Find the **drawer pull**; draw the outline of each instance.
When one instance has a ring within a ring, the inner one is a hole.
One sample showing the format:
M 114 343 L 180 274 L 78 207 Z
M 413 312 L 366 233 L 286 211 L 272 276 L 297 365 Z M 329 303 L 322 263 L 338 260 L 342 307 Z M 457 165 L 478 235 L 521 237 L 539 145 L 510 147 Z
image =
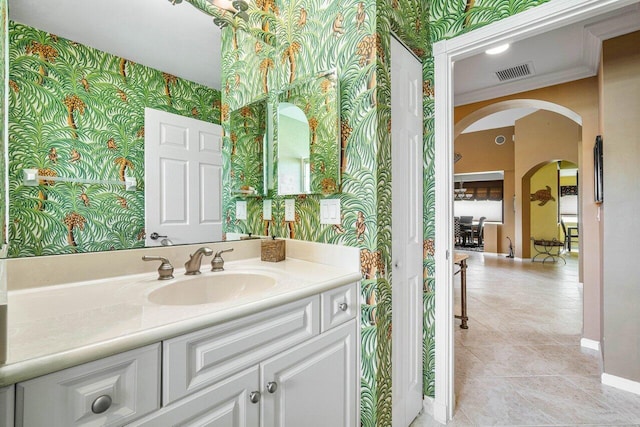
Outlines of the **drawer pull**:
M 270 393 L 275 393 L 278 387 L 276 382 L 268 382 L 266 386 L 267 391 Z
M 108 410 L 112 403 L 112 398 L 108 395 L 102 395 L 95 399 L 92 404 L 91 409 L 94 414 L 100 414 Z
M 252 391 L 249 396 L 250 402 L 255 404 L 259 402 L 260 398 L 260 392 L 256 391 Z
M 348 306 L 347 303 L 340 303 L 339 306 L 338 306 L 341 311 L 347 311 Z

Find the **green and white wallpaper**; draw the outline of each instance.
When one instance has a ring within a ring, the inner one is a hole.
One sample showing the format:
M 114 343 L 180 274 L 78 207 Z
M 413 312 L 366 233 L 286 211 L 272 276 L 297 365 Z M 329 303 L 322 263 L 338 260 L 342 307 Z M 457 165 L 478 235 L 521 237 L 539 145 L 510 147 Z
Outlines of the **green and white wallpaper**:
M 423 60 L 424 130 L 424 395 L 434 396 L 434 296 L 438 286 L 434 281 L 434 156 L 433 65 L 431 43 L 452 37 L 525 10 L 548 0 L 251 0 L 248 22 L 232 19 L 205 0 L 187 0 L 194 6 L 229 23 L 223 31 L 221 94 L 171 76 L 16 23 L 11 23 L 9 94 L 9 192 L 16 203 L 9 207 L 12 256 L 136 247 L 144 232 L 142 192 L 128 193 L 116 188 L 42 182 L 38 187 L 22 187 L 21 168 L 32 167 L 51 174 L 83 176 L 88 178 L 117 179 L 124 174 L 135 176 L 142 187 L 142 129 L 144 105 L 215 121 L 220 117 L 224 130 L 224 231 L 274 235 L 357 247 L 361 250 L 362 350 L 362 426 L 391 426 L 391 301 L 393 281 L 390 272 L 391 247 L 390 46 L 392 30 Z M 265 115 L 263 108 L 244 112 L 252 115 L 245 138 L 255 143 L 250 150 L 231 134 L 230 115 L 242 108 L 308 76 L 329 69 L 337 70 L 340 90 L 340 187 L 335 195 L 341 199 L 342 223 L 336 226 L 319 224 L 319 195 L 297 195 L 295 221 L 284 222 L 284 199 L 271 190 L 266 197 L 273 200 L 273 220 L 262 220 L 262 196 L 248 198 L 248 221 L 236 220 L 234 187 L 257 186 L 253 176 L 263 172 L 259 163 L 261 124 L 252 117 Z
M 355 246 L 361 248 L 362 289 L 362 426 L 389 426 L 391 421 L 391 291 L 393 284 L 389 267 L 391 240 L 390 68 L 390 39 L 392 30 L 423 60 L 424 130 L 424 342 L 424 395 L 434 396 L 434 326 L 434 260 L 435 211 L 433 63 L 430 46 L 433 42 L 461 34 L 540 4 L 546 0 L 367 0 L 363 1 L 285 0 L 259 0 L 249 5 L 249 22 L 235 21 L 222 15 L 204 0 L 190 0 L 192 4 L 213 15 L 227 19 L 230 24 L 223 32 L 222 120 L 228 134 L 228 118 L 225 114 L 302 78 L 327 69 L 336 69 L 340 81 L 342 176 L 341 192 L 333 197 L 341 197 L 342 223 L 336 226 L 320 225 L 318 217 L 320 195 L 303 195 L 296 197 L 296 220 L 291 222 L 283 222 L 284 198 L 268 193 L 274 204 L 274 220 L 262 220 L 262 197 L 248 199 L 249 220 L 235 220 L 233 208 L 236 198 L 229 194 L 225 194 L 226 231 L 266 233 L 306 240 Z M 233 144 L 226 139 L 227 157 Z
M 0 152 L 4 158 L 5 151 L 6 123 L 5 119 L 6 115 L 6 107 L 7 85 L 6 73 L 8 58 L 7 48 L 8 44 L 7 37 L 8 31 L 7 0 L 0 0 L 0 75 L 2 79 L 2 85 L 0 88 Z M 6 198 L 4 192 L 0 198 L 0 218 L 1 234 L 0 249 L 7 242 L 6 213 L 7 213 Z M 6 165 L 4 161 L 0 161 L 0 188 L 5 188 L 6 184 Z
M 149 107 L 217 123 L 220 116 L 220 100 L 218 91 L 39 30 L 16 22 L 9 22 L 9 145 L 9 256 L 13 257 L 135 248 L 144 246 L 144 108 Z M 68 183 L 41 180 L 36 187 L 23 186 L 23 168 L 37 169 L 40 175 L 98 180 L 124 180 L 125 175 L 135 177 L 139 183 L 135 192 L 126 192 L 123 186 Z

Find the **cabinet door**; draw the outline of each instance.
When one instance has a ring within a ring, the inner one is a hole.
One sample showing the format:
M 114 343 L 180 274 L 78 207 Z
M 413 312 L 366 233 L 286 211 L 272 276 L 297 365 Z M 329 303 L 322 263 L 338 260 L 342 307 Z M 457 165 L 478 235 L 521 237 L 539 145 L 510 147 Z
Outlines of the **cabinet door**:
M 171 426 L 189 427 L 193 426 L 222 427 L 257 427 L 259 420 L 259 403 L 260 395 L 258 391 L 259 367 L 255 366 L 205 389 L 193 394 L 150 415 L 141 420 L 134 422 L 130 426 L 144 426 L 148 427 Z
M 356 358 L 357 352 L 357 321 L 352 320 L 301 345 L 268 360 L 261 364 L 262 407 L 261 420 L 261 427 L 325 427 L 329 426 L 356 427 L 358 409 L 359 371 Z
M 14 400 L 15 390 L 13 385 L 5 388 L 0 388 L 0 427 L 12 427 L 14 424 Z

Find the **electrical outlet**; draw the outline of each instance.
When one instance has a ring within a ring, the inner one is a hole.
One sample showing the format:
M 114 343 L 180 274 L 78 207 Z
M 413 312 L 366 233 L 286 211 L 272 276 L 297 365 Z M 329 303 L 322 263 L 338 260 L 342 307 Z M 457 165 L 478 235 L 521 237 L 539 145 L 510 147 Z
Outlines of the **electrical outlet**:
M 247 202 L 245 201 L 236 201 L 236 219 L 241 220 L 246 220 L 247 218 Z
M 322 199 L 320 202 L 320 224 L 341 224 L 340 209 L 340 199 Z
M 272 200 L 263 200 L 263 219 L 264 221 L 268 221 L 272 220 Z
M 295 199 L 285 199 L 285 221 L 295 221 Z

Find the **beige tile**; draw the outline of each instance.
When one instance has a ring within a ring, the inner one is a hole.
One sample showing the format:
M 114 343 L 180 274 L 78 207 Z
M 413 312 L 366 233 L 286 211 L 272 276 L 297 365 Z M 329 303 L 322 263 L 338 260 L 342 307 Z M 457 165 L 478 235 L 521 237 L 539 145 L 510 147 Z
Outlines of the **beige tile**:
M 600 383 L 601 361 L 598 353 L 580 348 L 582 329 L 582 288 L 578 283 L 577 258 L 567 259 L 567 266 L 510 260 L 499 257 L 484 257 L 479 253 L 470 253 L 467 290 L 468 302 L 469 329 L 465 331 L 455 326 L 455 391 L 457 402 L 456 417 L 452 425 L 640 425 L 640 396 L 605 386 Z M 437 425 L 429 415 L 423 415 L 412 424 L 417 427 Z M 459 287 L 454 292 L 459 311 Z
M 578 387 L 562 376 L 537 376 L 535 377 L 512 378 L 508 380 L 517 393 L 527 401 L 530 406 L 537 408 L 547 416 L 553 419 L 555 424 L 573 424 L 577 425 L 584 424 L 609 423 L 615 424 L 631 422 L 629 416 L 611 407 L 604 401 Z

